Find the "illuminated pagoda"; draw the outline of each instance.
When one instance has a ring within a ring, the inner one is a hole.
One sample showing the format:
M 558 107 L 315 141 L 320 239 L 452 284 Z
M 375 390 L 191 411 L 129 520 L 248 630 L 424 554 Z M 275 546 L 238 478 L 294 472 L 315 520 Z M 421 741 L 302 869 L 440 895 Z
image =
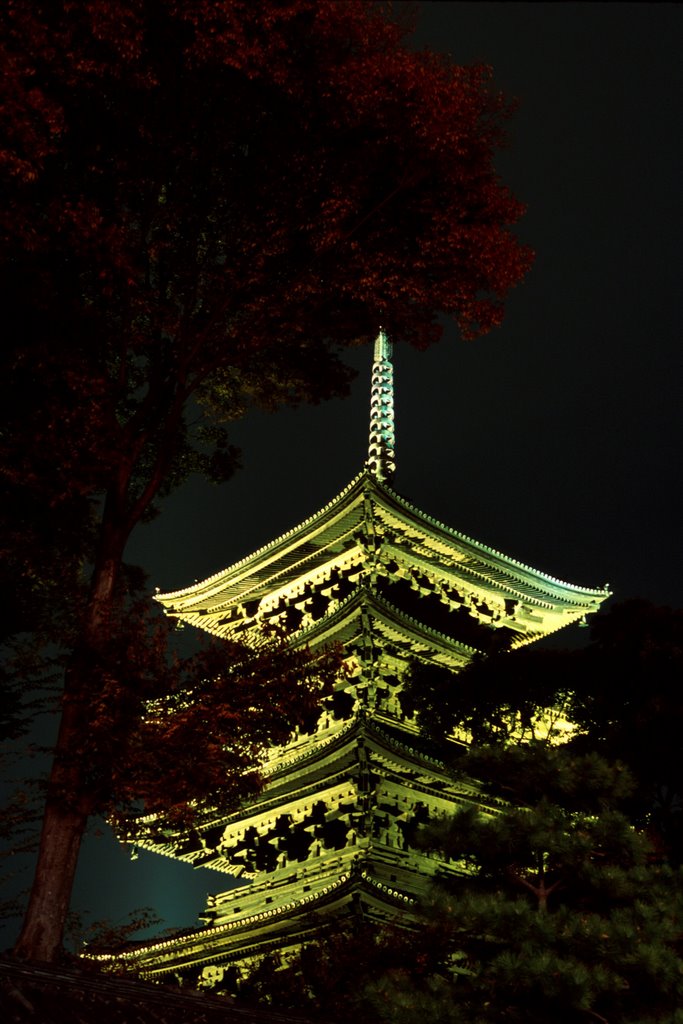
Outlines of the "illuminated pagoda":
M 262 771 L 266 784 L 258 797 L 231 814 L 205 811 L 190 836 L 168 828 L 161 839 L 154 828 L 135 842 L 144 848 L 253 882 L 209 897 L 204 927 L 118 954 L 114 959 L 150 979 L 176 973 L 208 986 L 249 971 L 266 954 L 279 952 L 283 957 L 344 916 L 355 915 L 369 921 L 410 923 L 416 902 L 435 873 L 458 872 L 458 867 L 419 850 L 410 842 L 421 822 L 473 803 L 495 814 L 495 804 L 481 794 L 476 783 L 454 773 L 438 760 L 401 704 L 401 678 L 409 662 L 416 660 L 458 671 L 478 653 L 517 647 L 540 639 L 595 612 L 610 592 L 573 586 L 536 571 L 450 529 L 420 511 L 390 488 L 394 465 L 394 425 L 391 344 L 381 331 L 373 355 L 369 455 L 363 471 L 331 502 L 300 525 L 229 568 L 187 589 L 157 596 L 168 614 L 219 637 L 244 639 L 268 622 L 291 629 L 291 643 L 317 650 L 340 642 L 348 659 L 349 674 L 326 703 L 314 731 L 294 736 L 285 747 L 272 750 Z

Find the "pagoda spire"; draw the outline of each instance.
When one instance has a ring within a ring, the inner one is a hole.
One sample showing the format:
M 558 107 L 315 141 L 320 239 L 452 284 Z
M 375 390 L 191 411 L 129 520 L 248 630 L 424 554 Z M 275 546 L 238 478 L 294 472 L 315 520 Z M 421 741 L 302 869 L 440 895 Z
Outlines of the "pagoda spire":
M 378 336 L 375 342 L 371 384 L 370 427 L 368 457 L 366 465 L 370 473 L 381 482 L 390 482 L 395 470 L 394 400 L 393 387 L 392 344 L 383 328 L 380 328 Z

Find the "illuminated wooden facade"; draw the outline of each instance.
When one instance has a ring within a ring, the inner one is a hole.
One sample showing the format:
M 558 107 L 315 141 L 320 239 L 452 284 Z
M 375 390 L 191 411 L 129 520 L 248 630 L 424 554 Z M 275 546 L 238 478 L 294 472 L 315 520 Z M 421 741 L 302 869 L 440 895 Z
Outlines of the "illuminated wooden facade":
M 416 829 L 431 816 L 484 800 L 473 781 L 455 775 L 438 762 L 401 705 L 401 676 L 413 658 L 459 670 L 478 652 L 517 647 L 542 638 L 596 610 L 609 592 L 571 586 L 529 568 L 436 522 L 390 489 L 394 455 L 392 374 L 389 341 L 380 333 L 373 368 L 369 457 L 364 469 L 334 500 L 299 526 L 223 572 L 184 590 L 157 596 L 167 613 L 218 636 L 243 638 L 266 622 L 280 623 L 292 630 L 292 642 L 316 650 L 336 641 L 344 645 L 351 674 L 326 704 L 316 729 L 271 752 L 264 773 L 268 781 L 259 798 L 231 815 L 205 813 L 191 836 L 174 833 L 141 839 L 140 845 L 199 867 L 203 865 L 253 883 L 212 897 L 204 915 L 205 927 L 160 943 L 148 943 L 116 958 L 148 977 L 184 973 L 208 985 L 221 980 L 227 967 L 246 970 L 268 952 L 288 952 L 342 915 L 351 913 L 379 922 L 400 920 L 409 925 L 413 906 L 433 874 L 457 869 L 419 851 L 410 843 Z

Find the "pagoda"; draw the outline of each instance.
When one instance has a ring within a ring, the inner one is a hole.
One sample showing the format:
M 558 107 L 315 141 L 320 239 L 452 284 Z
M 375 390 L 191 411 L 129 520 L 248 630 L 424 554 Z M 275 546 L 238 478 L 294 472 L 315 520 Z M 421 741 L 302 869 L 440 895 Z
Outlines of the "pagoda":
M 230 814 L 211 811 L 209 799 L 190 835 L 153 820 L 135 843 L 143 848 L 252 882 L 209 897 L 201 928 L 108 957 L 149 979 L 174 974 L 210 987 L 244 974 L 273 952 L 285 959 L 302 944 L 350 915 L 372 922 L 412 925 L 418 900 L 435 874 L 458 873 L 459 867 L 419 850 L 413 842 L 416 830 L 429 819 L 474 804 L 494 815 L 497 805 L 470 779 L 439 761 L 401 702 L 402 677 L 410 662 L 424 662 L 458 671 L 478 653 L 518 647 L 541 639 L 597 610 L 610 591 L 572 586 L 528 567 L 437 522 L 393 490 L 394 422 L 391 344 L 382 330 L 375 344 L 372 376 L 369 450 L 365 467 L 332 501 L 301 524 L 225 570 L 193 586 L 157 597 L 169 616 L 220 637 L 244 639 L 261 632 L 264 624 L 280 624 L 290 631 L 291 643 L 315 652 L 335 643 L 343 645 L 349 673 L 324 705 L 315 729 L 270 752 L 260 774 L 267 780 L 259 796 Z

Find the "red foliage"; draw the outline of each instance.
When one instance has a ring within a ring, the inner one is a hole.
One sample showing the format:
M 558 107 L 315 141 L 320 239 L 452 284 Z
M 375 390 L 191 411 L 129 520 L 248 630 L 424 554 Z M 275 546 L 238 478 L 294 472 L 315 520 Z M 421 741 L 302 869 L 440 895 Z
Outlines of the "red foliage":
M 490 85 L 489 68 L 453 66 L 445 57 L 411 51 L 401 43 L 401 31 L 376 4 L 299 0 L 278 5 L 199 0 L 162 4 L 96 0 L 58 5 L 13 2 L 3 13 L 3 111 L 6 139 L 1 168 L 15 199 L 1 220 L 4 237 L 33 251 L 60 246 L 83 275 L 87 300 L 117 316 L 110 328 L 135 332 L 138 345 L 159 344 L 161 332 L 186 345 L 189 328 L 203 351 L 203 370 L 229 342 L 233 357 L 254 347 L 324 335 L 343 342 L 371 333 L 380 320 L 396 335 L 424 345 L 434 338 L 437 311 L 456 316 L 469 337 L 501 321 L 501 299 L 527 269 L 530 254 L 507 231 L 522 209 L 496 177 L 491 160 L 510 106 Z
M 150 674 L 147 700 L 141 701 L 139 684 L 128 690 L 133 702 L 132 713 L 125 716 L 118 737 L 119 749 L 105 759 L 111 782 L 109 809 L 121 815 L 128 830 L 134 826 L 129 811 L 133 804 L 147 813 L 160 813 L 163 819 L 188 823 L 208 800 L 211 807 L 235 808 L 240 799 L 258 792 L 261 782 L 259 767 L 268 748 L 288 742 L 296 727 L 312 728 L 320 713 L 320 702 L 331 690 L 343 670 L 341 651 L 331 650 L 314 660 L 307 650 L 292 650 L 283 634 L 264 636 L 254 648 L 238 643 L 216 643 L 186 661 L 175 661 L 170 668 Z M 104 706 L 121 708 L 121 699 L 106 702 Z M 112 730 L 105 725 L 104 733 L 111 742 Z

